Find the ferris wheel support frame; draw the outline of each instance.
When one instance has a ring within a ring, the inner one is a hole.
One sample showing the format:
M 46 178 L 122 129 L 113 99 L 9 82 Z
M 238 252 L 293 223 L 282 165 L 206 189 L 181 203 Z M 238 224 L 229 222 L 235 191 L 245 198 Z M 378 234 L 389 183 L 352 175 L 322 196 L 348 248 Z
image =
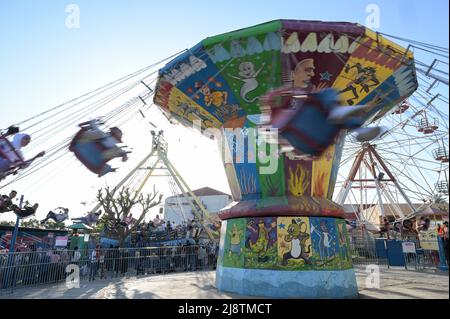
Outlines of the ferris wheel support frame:
M 186 199 L 190 205 L 193 210 L 194 214 L 197 213 L 198 210 L 193 203 L 191 199 L 185 194 L 188 193 L 200 209 L 203 215 L 201 218 L 201 222 L 209 238 L 214 241 L 214 237 L 208 228 L 203 225 L 204 221 L 209 218 L 209 214 L 199 198 L 195 195 L 181 176 L 176 169 L 164 154 L 161 154 L 162 161 L 163 161 L 171 175 L 175 177 L 174 179 L 178 186 L 182 192 L 182 194 Z
M 380 183 L 382 181 L 392 182 L 414 214 L 418 213 L 417 211 L 408 197 L 399 184 L 397 180 L 385 163 L 374 147 L 374 146 L 369 143 L 364 143 L 361 150 L 360 150 L 353 163 L 348 176 L 344 183 L 343 187 L 338 195 L 337 202 L 340 205 L 344 205 L 350 191 L 354 182 L 360 182 L 369 181 L 368 179 L 355 179 L 355 178 L 363 163 L 372 174 L 376 189 L 382 217 L 385 217 L 385 212 L 382 197 L 382 192 L 391 201 L 393 201 L 392 196 L 384 189 Z M 377 162 L 378 162 L 390 179 L 383 179 L 377 176 L 375 168 Z M 401 218 L 404 218 L 404 214 L 401 211 L 394 208 Z M 369 164 L 365 159 L 365 155 L 368 154 L 370 160 Z
M 128 181 L 135 173 L 138 170 L 155 154 L 155 150 L 151 149 L 153 150 L 134 168 L 115 186 L 111 194 L 112 195 L 114 195 L 116 191 Z M 95 212 L 102 206 L 99 202 L 91 211 L 91 212 Z

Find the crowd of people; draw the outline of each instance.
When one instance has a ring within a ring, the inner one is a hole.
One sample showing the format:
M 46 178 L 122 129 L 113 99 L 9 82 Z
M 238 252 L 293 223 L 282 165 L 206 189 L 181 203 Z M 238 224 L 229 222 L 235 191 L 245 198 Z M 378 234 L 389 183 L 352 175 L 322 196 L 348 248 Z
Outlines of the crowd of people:
M 145 239 L 144 233 L 147 232 L 148 240 L 170 240 L 186 238 L 196 238 L 200 235 L 202 228 L 202 224 L 194 219 L 177 224 L 175 221 L 165 220 L 156 215 L 154 219 L 149 221 L 149 223 L 143 227 L 140 227 L 139 230 L 141 234 L 141 240 Z
M 101 279 L 111 276 L 119 276 L 131 272 L 137 274 L 147 274 L 164 273 L 174 271 L 192 271 L 209 267 L 215 267 L 218 245 L 205 244 L 197 245 L 193 238 L 197 238 L 203 226 L 195 219 L 178 224 L 172 221 L 162 219 L 158 214 L 154 219 L 139 226 L 132 241 L 126 249 L 111 245 L 107 247 L 100 245 L 100 237 L 91 236 L 90 248 L 82 249 L 76 247 L 72 250 L 64 248 L 46 250 L 33 244 L 18 246 L 12 260 L 6 249 L 0 252 L 0 289 L 5 285 L 18 284 L 27 285 L 61 281 L 67 277 L 66 268 L 70 263 L 79 266 L 81 276 L 90 280 Z M 0 208 L 5 210 L 11 206 L 18 192 L 13 191 L 8 195 L 2 196 Z M 162 241 L 162 246 L 150 248 L 158 240 Z M 68 214 L 68 209 L 61 208 L 62 214 Z M 45 220 L 52 219 L 50 211 Z M 178 241 L 174 244 L 176 239 L 184 239 L 184 241 Z
M 378 234 L 380 238 L 386 238 L 389 240 L 405 240 L 416 243 L 416 248 L 418 248 L 426 251 L 428 246 L 433 243 L 442 245 L 442 249 L 447 265 L 449 262 L 449 246 L 448 221 L 434 222 L 428 217 L 423 217 L 417 218 L 414 222 L 414 219 L 408 219 L 401 221 L 391 221 L 385 217 L 382 223 L 381 228 Z M 439 256 L 439 251 L 433 249 L 428 252 L 433 258 L 435 265 L 439 264 L 440 257 Z M 434 240 L 435 236 L 439 237 L 439 243 Z M 434 234 L 432 237 L 428 237 L 430 233 Z
M 76 246 L 72 251 L 66 248 L 46 250 L 32 246 L 30 251 L 10 255 L 5 251 L 0 251 L 0 289 L 21 285 L 32 285 L 63 281 L 71 272 L 66 271 L 68 265 L 75 265 L 79 267 L 80 278 L 91 281 L 128 275 L 145 275 L 183 271 L 193 271 L 207 269 L 214 270 L 217 261 L 218 245 L 209 243 L 196 245 L 188 242 L 175 246 L 123 248 L 111 246 L 107 248 L 97 244 L 93 249 L 80 249 Z
M 408 219 L 401 221 L 396 221 L 392 222 L 386 217 L 384 217 L 382 225 L 379 232 L 380 237 L 383 238 L 385 235 L 387 239 L 403 239 L 414 240 L 419 241 L 419 236 L 420 232 L 425 232 L 429 231 L 432 227 L 430 218 L 426 217 L 421 217 L 414 222 L 412 219 Z M 447 229 L 448 225 L 447 220 L 442 223 L 436 223 L 436 229 L 438 233 L 440 229 Z

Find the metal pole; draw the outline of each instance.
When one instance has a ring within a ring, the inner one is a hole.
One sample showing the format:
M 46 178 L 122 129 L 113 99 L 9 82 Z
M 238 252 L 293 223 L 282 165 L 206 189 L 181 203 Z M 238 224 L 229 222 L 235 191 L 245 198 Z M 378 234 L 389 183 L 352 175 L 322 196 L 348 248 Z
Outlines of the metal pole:
M 16 223 L 15 226 L 12 238 L 10 244 L 10 251 L 9 249 L 10 254 L 15 252 L 15 245 L 18 233 L 18 230 L 20 221 L 20 217 L 17 215 Z M 19 208 L 19 209 L 23 209 L 22 208 L 24 196 L 25 195 L 21 195 L 20 199 Z
M 170 173 L 174 176 L 174 179 L 178 186 L 182 191 L 184 196 L 186 193 L 181 184 L 183 184 L 187 191 L 187 192 L 200 208 L 203 214 L 203 221 L 209 218 L 209 214 L 198 197 L 193 193 L 187 184 L 166 156 L 161 154 L 162 159 Z M 208 236 L 214 242 L 214 237 L 211 233 L 209 229 L 203 223 L 202 225 Z M 195 214 L 196 209 L 191 200 L 188 200 Z
M 338 196 L 337 202 L 340 206 L 344 204 L 350 190 L 353 182 L 363 159 L 367 148 L 363 148 L 356 157 L 354 163 L 353 161 L 352 167 L 346 180 L 343 187 L 340 192 Z
M 14 259 L 15 245 L 18 234 L 18 230 L 20 221 L 20 217 L 17 215 L 16 223 L 15 226 L 14 230 L 10 243 L 10 247 L 8 257 L 7 270 L 3 279 L 4 284 L 3 288 L 7 288 L 12 280 L 11 275 L 11 271 L 14 264 Z M 19 209 L 22 209 L 24 195 L 21 195 L 21 196 L 19 204 Z
M 383 220 L 386 217 L 384 207 L 380 190 L 380 185 L 378 180 L 375 176 L 374 181 L 376 185 L 377 194 L 379 201 L 381 213 Z
M 364 208 L 364 200 L 363 198 L 364 194 L 363 183 L 361 180 L 359 184 L 360 190 L 360 205 L 359 211 L 360 216 L 363 212 Z M 360 181 L 362 178 L 362 171 L 363 170 L 359 169 L 359 173 Z
M 374 155 L 378 162 L 383 168 L 386 173 L 390 178 L 394 184 L 397 189 L 400 193 L 407 203 L 408 205 L 414 213 L 414 214 L 418 214 L 415 208 L 412 203 L 398 183 L 395 177 L 394 176 L 387 167 L 382 159 L 379 155 L 377 151 L 371 146 L 373 145 L 368 145 L 370 152 Z
M 137 194 L 140 194 L 143 188 L 152 174 L 158 164 L 159 164 L 160 160 L 159 157 L 152 167 L 150 167 L 149 171 L 145 178 L 139 187 L 136 191 Z

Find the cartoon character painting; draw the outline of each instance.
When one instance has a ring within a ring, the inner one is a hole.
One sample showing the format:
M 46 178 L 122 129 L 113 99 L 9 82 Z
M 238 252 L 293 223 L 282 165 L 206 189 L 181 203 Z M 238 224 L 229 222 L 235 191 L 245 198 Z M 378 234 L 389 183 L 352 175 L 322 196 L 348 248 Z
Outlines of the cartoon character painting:
M 228 96 L 228 92 L 224 91 L 220 91 L 214 90 L 211 89 L 208 84 L 205 84 L 201 81 L 199 81 L 194 84 L 195 89 L 199 92 L 203 94 L 204 98 L 204 102 L 206 106 L 210 106 L 212 105 L 216 107 L 220 107 L 227 104 Z
M 274 230 L 276 230 L 276 221 L 274 221 L 267 227 L 263 219 L 261 219 L 256 223 L 254 219 L 250 219 L 247 224 L 247 228 L 250 232 L 249 238 L 247 242 L 249 248 L 251 252 L 257 256 L 257 261 L 260 263 L 269 262 L 270 257 L 267 253 L 269 249 L 273 244 L 276 239 L 274 240 L 270 237 L 270 233 Z M 251 240 L 253 236 L 255 239 Z
M 250 99 L 247 98 L 247 95 L 258 88 L 259 84 L 257 78 L 260 73 L 265 65 L 265 61 L 258 70 L 255 70 L 255 66 L 252 62 L 244 61 L 239 64 L 239 71 L 238 76 L 228 75 L 233 78 L 245 82 L 242 86 L 240 91 L 240 95 L 243 100 L 248 103 L 253 103 L 256 101 L 257 97 Z
M 227 232 L 230 237 L 230 241 L 229 256 L 231 256 L 231 254 L 236 254 L 237 256 L 241 256 L 242 250 L 241 243 L 241 239 L 244 233 L 243 230 L 238 230 L 237 225 L 238 224 L 233 224 L 232 229 L 232 230 Z
M 309 255 L 311 251 L 311 245 L 306 243 L 310 237 L 307 231 L 308 229 L 306 222 L 305 222 L 300 219 L 297 221 L 296 219 L 292 219 L 292 221 L 287 230 L 287 235 L 285 235 L 284 240 L 286 242 L 291 243 L 290 250 L 283 254 L 283 257 L 281 263 L 283 265 L 287 265 L 289 260 L 293 259 L 296 260 L 302 259 L 306 264 L 311 264 L 311 261 L 309 259 Z
M 349 73 L 352 69 L 356 69 L 356 73 L 354 76 L 354 80 L 347 85 L 344 89 L 339 92 L 344 93 L 350 91 L 353 95 L 353 97 L 347 100 L 348 105 L 352 105 L 356 102 L 354 101 L 359 99 L 359 95 L 357 89 L 359 85 L 360 89 L 359 93 L 364 92 L 368 93 L 371 87 L 379 86 L 380 82 L 376 76 L 376 69 L 372 67 L 363 67 L 359 62 L 351 66 L 348 63 L 345 67 L 344 72 Z
M 295 68 L 292 72 L 291 77 L 294 87 L 302 88 L 306 89 L 312 86 L 311 80 L 315 75 L 315 67 L 313 58 L 309 58 L 301 61 L 297 64 Z
M 346 226 L 345 222 L 338 221 L 340 222 L 336 222 L 338 235 L 339 249 L 339 255 L 340 259 L 344 261 L 351 262 L 351 257 L 348 250 L 348 246 L 347 237 Z
M 222 227 L 221 232 L 221 236 L 225 235 L 227 239 L 224 244 L 223 260 L 222 261 L 223 266 L 228 267 L 235 268 L 244 267 L 245 263 L 245 243 L 246 227 L 247 223 L 245 218 L 238 218 L 229 220 L 225 223 L 227 227 Z
M 327 86 L 325 82 L 320 82 L 317 86 L 312 83 L 312 78 L 316 75 L 315 70 L 316 69 L 315 62 L 313 58 L 307 58 L 298 62 L 295 67 L 291 72 L 290 77 L 291 82 L 292 80 L 292 87 L 297 88 L 303 89 L 309 92 L 315 92 L 324 88 Z
M 311 231 L 311 235 L 313 238 L 313 242 L 314 250 L 319 253 L 320 261 L 319 265 L 324 265 L 334 260 L 336 256 L 337 245 L 336 238 L 335 229 L 328 218 L 311 218 L 312 222 L 310 227 Z

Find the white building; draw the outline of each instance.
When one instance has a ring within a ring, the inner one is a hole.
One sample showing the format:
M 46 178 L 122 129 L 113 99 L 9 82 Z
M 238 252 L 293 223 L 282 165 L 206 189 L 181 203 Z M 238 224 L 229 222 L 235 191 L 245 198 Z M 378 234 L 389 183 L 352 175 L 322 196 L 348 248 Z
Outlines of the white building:
M 163 219 L 166 221 L 170 221 L 179 224 L 186 220 L 192 220 L 194 216 L 189 200 L 192 201 L 194 200 L 186 193 L 187 198 L 182 194 L 177 195 L 165 198 L 164 211 L 164 215 Z M 233 201 L 232 200 L 231 196 L 227 194 L 208 187 L 203 188 L 192 191 L 197 198 L 201 201 L 208 212 L 212 215 L 216 214 L 223 208 Z

